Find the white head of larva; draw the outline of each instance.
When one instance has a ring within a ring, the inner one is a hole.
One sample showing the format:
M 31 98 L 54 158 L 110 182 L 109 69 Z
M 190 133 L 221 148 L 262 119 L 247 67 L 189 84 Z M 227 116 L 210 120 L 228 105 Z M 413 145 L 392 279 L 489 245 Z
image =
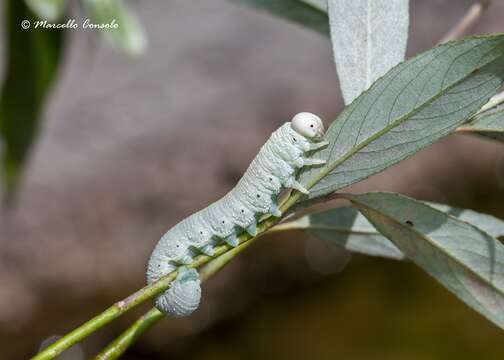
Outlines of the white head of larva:
M 325 131 L 324 126 L 321 119 L 316 115 L 312 113 L 306 112 L 302 112 L 297 114 L 293 117 L 291 121 L 291 128 L 301 135 L 307 138 L 312 139 L 316 139 L 320 138 L 324 135 Z

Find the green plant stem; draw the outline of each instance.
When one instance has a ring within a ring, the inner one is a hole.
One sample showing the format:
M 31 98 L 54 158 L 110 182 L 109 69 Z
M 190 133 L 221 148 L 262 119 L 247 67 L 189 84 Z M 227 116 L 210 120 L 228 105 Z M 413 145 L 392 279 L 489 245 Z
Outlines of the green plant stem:
M 107 359 L 110 360 L 119 358 L 130 345 L 136 341 L 139 336 L 151 328 L 160 320 L 164 317 L 164 314 L 155 308 L 153 308 L 140 317 L 137 321 L 99 353 L 95 358 L 95 360 L 103 360 Z
M 153 308 L 143 315 L 124 332 L 99 353 L 95 358 L 95 360 L 113 360 L 118 358 L 128 349 L 130 345 L 134 343 L 139 336 L 154 326 L 159 321 L 164 318 L 164 314 L 155 308 Z M 253 243 L 253 241 L 247 241 L 232 249 L 209 263 L 200 272 L 200 277 L 203 282 L 205 281 L 221 269 L 235 257 Z
M 34 356 L 31 360 L 48 360 L 53 359 L 62 352 L 88 336 L 118 317 L 145 301 L 166 290 L 177 275 L 177 270 L 155 282 L 141 289 L 124 299 L 114 304 L 103 312 L 72 331 Z M 198 268 L 208 263 L 213 260 L 221 266 L 225 265 L 239 252 L 245 248 L 267 230 L 276 224 L 279 220 L 278 218 L 270 217 L 258 225 L 258 235 L 252 237 L 246 233 L 242 233 L 239 237 L 240 246 L 233 248 L 228 245 L 222 245 L 215 248 L 215 254 L 213 257 L 202 255 L 199 256 L 187 267 L 192 268 Z M 228 251 L 230 255 L 224 256 Z M 246 243 L 247 245 L 242 248 Z
M 491 1 L 489 0 L 480 0 L 480 1 L 472 5 L 468 11 L 464 16 L 442 39 L 439 43 L 444 43 L 450 41 L 458 39 L 461 37 L 472 27 L 480 20 L 484 12 L 489 6 Z

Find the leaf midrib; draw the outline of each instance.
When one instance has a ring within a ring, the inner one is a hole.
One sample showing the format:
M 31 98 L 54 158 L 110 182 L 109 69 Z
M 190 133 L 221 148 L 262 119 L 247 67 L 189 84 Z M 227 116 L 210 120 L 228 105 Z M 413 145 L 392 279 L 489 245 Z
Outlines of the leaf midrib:
M 308 225 L 308 226 L 301 228 L 300 226 L 300 229 L 309 230 L 317 230 L 335 232 L 347 234 L 366 235 L 380 235 L 380 233 L 376 232 L 361 230 L 353 231 L 355 230 L 347 230 L 343 228 L 339 227 L 321 226 L 315 225 L 317 226 Z
M 352 230 L 347 230 L 341 227 L 334 227 L 323 225 L 324 226 L 318 225 L 314 225 L 310 223 L 306 224 L 300 224 L 295 222 L 290 223 L 288 222 L 284 224 L 290 226 L 282 228 L 281 224 L 276 226 L 276 229 L 281 230 L 308 230 L 306 231 L 315 230 L 328 231 L 341 233 L 346 234 L 369 235 L 382 235 L 376 231 L 356 230 L 358 231 Z
M 366 70 L 365 89 L 369 88 L 372 84 L 371 83 L 371 64 L 370 59 L 371 55 L 371 26 L 370 22 L 371 2 L 370 0 L 366 0 L 366 35 L 365 33 L 366 39 Z

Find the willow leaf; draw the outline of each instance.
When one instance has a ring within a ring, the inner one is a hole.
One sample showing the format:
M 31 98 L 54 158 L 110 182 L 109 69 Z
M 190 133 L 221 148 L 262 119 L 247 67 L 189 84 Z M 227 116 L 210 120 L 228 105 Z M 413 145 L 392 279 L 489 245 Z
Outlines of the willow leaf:
M 415 153 L 440 138 L 448 134 L 475 114 L 501 86 L 504 78 L 504 34 L 492 36 L 474 37 L 438 46 L 398 65 L 377 81 L 345 109 L 329 128 L 326 135 L 329 146 L 315 155 L 327 161 L 326 165 L 303 171 L 299 180 L 310 190 L 310 194 L 303 199 L 313 199 L 337 190 L 377 173 Z
M 276 231 L 291 230 L 295 229 L 302 230 L 315 237 L 334 245 L 342 247 L 350 251 L 372 256 L 378 256 L 395 259 L 405 259 L 403 255 L 392 242 L 379 233 L 375 228 L 356 208 L 348 207 L 340 207 L 306 215 L 298 219 L 278 225 L 273 229 Z M 496 238 L 504 235 L 504 221 L 487 214 L 483 214 L 470 210 L 457 208 L 442 204 L 424 202 L 428 205 L 458 219 L 472 224 Z
M 333 52 L 345 104 L 349 104 L 375 81 L 393 67 L 404 60 L 408 36 L 409 20 L 409 0 L 328 0 L 328 8 Z
M 385 193 L 369 193 L 356 195 L 344 194 L 378 230 L 395 244 L 408 258 L 417 264 L 468 305 L 497 325 L 504 329 L 504 245 L 487 233 L 468 223 L 455 218 L 416 200 L 395 194 Z
M 274 229 L 274 231 L 293 230 L 305 230 L 308 234 L 334 245 L 340 246 L 350 251 L 373 256 L 378 256 L 396 259 L 403 259 L 404 255 L 387 239 L 380 234 L 358 210 L 352 207 L 341 207 L 317 213 L 306 215 L 296 220 L 278 225 Z

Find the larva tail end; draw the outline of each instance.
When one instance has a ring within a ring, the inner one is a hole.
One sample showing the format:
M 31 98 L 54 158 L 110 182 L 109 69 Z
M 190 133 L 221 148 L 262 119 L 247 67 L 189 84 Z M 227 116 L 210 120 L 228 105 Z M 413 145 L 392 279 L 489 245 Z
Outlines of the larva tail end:
M 166 314 L 178 317 L 190 316 L 198 307 L 201 297 L 201 290 L 199 276 L 196 270 L 183 267 L 179 269 L 176 280 L 172 283 L 170 288 L 157 298 L 155 302 L 156 307 L 162 312 Z

